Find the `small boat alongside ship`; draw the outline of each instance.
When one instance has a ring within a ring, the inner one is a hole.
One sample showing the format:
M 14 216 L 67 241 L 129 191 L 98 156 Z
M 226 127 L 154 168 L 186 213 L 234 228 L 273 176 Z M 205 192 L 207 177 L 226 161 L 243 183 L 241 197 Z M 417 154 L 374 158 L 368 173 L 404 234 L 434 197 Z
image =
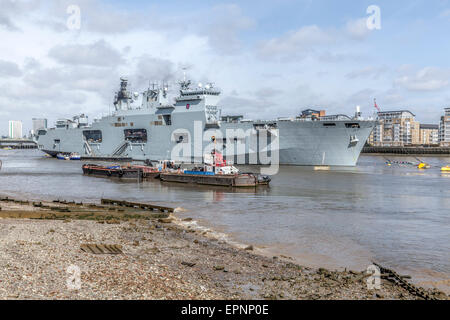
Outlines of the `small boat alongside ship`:
M 157 167 L 138 165 L 129 165 L 123 166 L 119 165 L 105 166 L 94 164 L 84 164 L 82 167 L 84 175 L 103 177 L 113 177 L 123 179 L 140 180 L 158 178 L 164 182 L 175 182 L 191 184 L 212 185 L 230 187 L 255 187 L 261 185 L 268 185 L 271 180 L 269 176 L 253 173 L 240 173 L 239 170 L 230 163 L 224 160 L 222 154 L 214 151 L 210 154 L 205 156 L 205 165 L 191 169 L 181 169 L 181 165 L 176 165 L 172 160 L 161 160 Z
M 81 160 L 81 156 L 77 153 L 74 152 L 69 154 L 58 153 L 56 156 L 57 159 L 62 160 Z
M 57 159 L 60 160 L 70 160 L 69 156 L 61 153 L 58 153 L 56 156 Z
M 71 161 L 72 160 L 81 160 L 81 158 L 80 154 L 76 153 L 71 153 L 69 157 Z
M 228 161 L 224 160 L 222 154 L 214 150 L 209 154 L 205 154 L 204 159 L 204 165 L 200 167 L 196 167 L 191 170 L 180 171 L 182 170 L 161 172 L 160 177 L 161 181 L 171 182 L 188 183 L 207 185 L 213 185 L 229 187 L 255 187 L 259 185 L 268 185 L 271 180 L 268 176 L 252 173 L 242 173 Z

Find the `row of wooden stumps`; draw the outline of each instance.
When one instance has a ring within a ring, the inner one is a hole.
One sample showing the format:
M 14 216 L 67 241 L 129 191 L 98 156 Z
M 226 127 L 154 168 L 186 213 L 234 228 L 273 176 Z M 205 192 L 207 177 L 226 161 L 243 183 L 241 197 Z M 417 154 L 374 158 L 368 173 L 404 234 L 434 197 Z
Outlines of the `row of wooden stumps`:
M 6 203 L 0 206 L 0 217 L 7 218 L 23 218 L 46 219 L 67 219 L 108 220 L 117 219 L 121 220 L 132 219 L 152 219 L 167 218 L 170 214 L 174 212 L 174 208 L 155 204 L 108 199 L 101 199 L 101 204 L 76 202 L 63 200 L 43 201 L 36 202 L 32 201 L 14 199 L 7 197 L 0 197 L 0 203 Z
M 0 218 L 39 219 L 62 220 L 66 222 L 73 220 L 93 220 L 103 224 L 120 223 L 121 220 L 126 221 L 130 219 L 150 219 L 167 220 L 171 213 L 174 212 L 174 208 L 146 203 L 123 201 L 124 200 L 101 199 L 101 204 L 76 202 L 57 199 L 52 201 L 42 201 L 36 202 L 25 200 L 19 200 L 7 197 L 0 197 L 0 203 L 4 203 L 4 207 L 0 207 Z M 81 244 L 80 250 L 86 253 L 95 254 L 123 254 L 122 246 L 117 244 L 87 243 L 89 244 Z
M 101 199 L 101 203 L 107 205 L 120 206 L 124 207 L 141 209 L 146 210 L 165 212 L 169 213 L 173 213 L 174 212 L 174 208 L 156 205 L 146 203 L 132 202 L 120 200 L 105 199 Z
M 402 287 L 412 294 L 413 294 L 426 300 L 435 300 L 435 298 L 429 295 L 426 291 L 421 288 L 417 287 L 405 280 L 406 279 L 410 278 L 410 276 L 404 276 L 400 275 L 394 271 L 385 267 L 384 267 L 377 263 L 373 262 L 373 264 L 379 268 L 383 278 L 389 281 L 393 282 Z

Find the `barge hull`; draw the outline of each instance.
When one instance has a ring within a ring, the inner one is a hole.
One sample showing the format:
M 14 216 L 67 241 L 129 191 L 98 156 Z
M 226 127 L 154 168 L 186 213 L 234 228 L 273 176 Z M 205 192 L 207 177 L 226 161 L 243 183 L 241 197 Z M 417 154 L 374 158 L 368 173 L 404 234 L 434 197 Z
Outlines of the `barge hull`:
M 137 179 L 141 180 L 143 175 L 141 169 L 120 169 L 122 170 L 114 169 L 97 168 L 87 167 L 83 167 L 83 174 L 91 176 L 111 178 L 117 178 L 127 180 L 137 180 Z
M 161 181 L 170 182 L 189 183 L 205 185 L 211 185 L 231 187 L 254 187 L 258 185 L 256 177 L 249 175 L 242 176 L 228 175 L 204 175 L 188 174 L 166 173 L 161 173 L 160 176 Z

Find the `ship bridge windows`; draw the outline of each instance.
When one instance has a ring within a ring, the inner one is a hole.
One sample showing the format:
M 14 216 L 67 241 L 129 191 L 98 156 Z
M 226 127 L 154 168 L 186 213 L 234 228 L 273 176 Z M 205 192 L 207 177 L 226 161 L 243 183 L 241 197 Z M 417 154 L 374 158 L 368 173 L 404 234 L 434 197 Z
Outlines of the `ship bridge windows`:
M 38 134 L 38 136 L 46 135 L 47 131 L 48 130 L 40 129 L 37 134 Z
M 99 130 L 84 130 L 83 133 L 83 135 L 85 139 L 88 143 L 101 143 L 102 141 L 102 132 Z
M 328 122 L 327 123 L 323 123 L 323 126 L 326 127 L 335 127 L 336 125 L 336 123 L 332 123 Z
M 147 130 L 145 129 L 125 129 L 124 132 L 125 140 L 134 143 L 146 143 L 147 141 Z
M 346 128 L 360 128 L 360 124 L 358 123 L 345 123 Z

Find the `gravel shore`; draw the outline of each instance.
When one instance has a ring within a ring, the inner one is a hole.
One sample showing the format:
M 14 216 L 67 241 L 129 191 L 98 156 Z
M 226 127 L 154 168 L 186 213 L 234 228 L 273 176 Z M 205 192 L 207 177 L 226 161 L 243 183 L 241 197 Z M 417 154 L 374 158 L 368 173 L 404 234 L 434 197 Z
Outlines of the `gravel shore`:
M 251 246 L 246 249 L 240 249 L 222 240 L 218 240 L 184 221 L 177 220 L 173 217 L 160 219 L 88 220 L 21 219 L 6 217 L 0 219 L 0 299 L 7 299 L 418 299 L 414 294 L 382 278 L 380 290 L 368 290 L 366 280 L 368 275 L 364 272 L 315 269 L 300 266 L 280 257 L 266 257 L 255 253 Z M 123 254 L 94 254 L 81 251 L 80 246 L 87 243 L 113 244 L 122 246 Z M 71 271 L 80 269 L 80 289 L 69 288 L 67 282 L 73 275 Z M 429 291 L 436 298 L 448 299 L 445 294 Z

